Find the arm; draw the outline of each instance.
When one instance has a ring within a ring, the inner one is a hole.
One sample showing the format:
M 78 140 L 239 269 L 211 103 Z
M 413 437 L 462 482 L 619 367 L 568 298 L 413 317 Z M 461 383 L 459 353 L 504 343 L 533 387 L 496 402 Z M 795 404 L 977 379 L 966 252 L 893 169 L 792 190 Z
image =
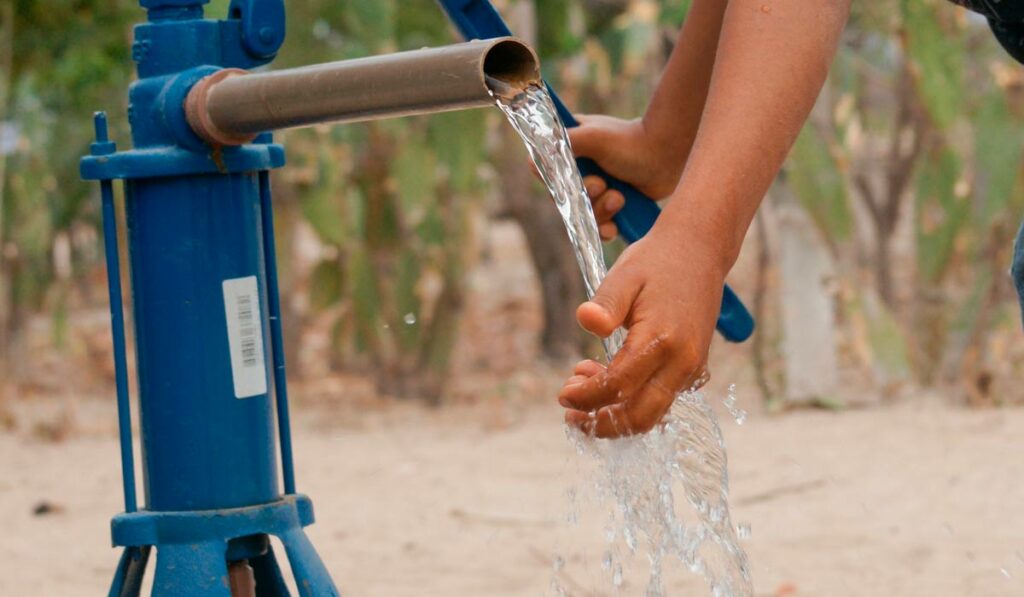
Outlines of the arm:
M 657 144 L 668 149 L 678 166 L 668 192 L 674 189 L 695 139 L 708 96 L 727 0 L 695 0 L 684 22 L 675 46 L 642 121 L 644 128 Z M 657 196 L 664 197 L 666 192 Z
M 634 120 L 626 120 L 600 115 L 578 117 L 582 126 L 568 131 L 576 155 L 594 159 L 612 176 L 625 180 L 650 197 L 658 199 L 667 197 L 676 186 L 696 136 L 709 87 L 727 0 L 695 0 L 686 18 L 661 79 L 643 118 Z M 618 231 L 611 219 L 625 203 L 618 191 L 608 191 L 604 181 L 598 177 L 586 177 L 585 183 L 594 203 L 595 212 L 603 239 L 608 240 L 617 237 Z
M 737 257 L 750 222 L 803 125 L 826 78 L 849 8 L 849 0 L 815 1 L 731 0 L 727 9 L 717 59 L 705 109 L 691 155 L 673 198 L 679 199 L 668 206 L 663 217 L 667 226 L 688 228 L 699 227 L 726 240 L 721 248 L 724 269 L 729 270 Z
M 591 360 L 581 363 L 558 395 L 560 403 L 567 408 L 566 421 L 605 438 L 650 430 L 667 413 L 678 391 L 689 387 L 702 377 L 719 307 L 724 277 L 735 261 L 751 219 L 806 118 L 823 83 L 848 12 L 849 0 L 728 0 L 706 100 L 685 168 L 669 204 L 649 234 L 624 252 L 591 302 L 582 304 L 577 315 L 582 326 L 603 338 L 622 325 L 630 328 L 626 342 L 607 369 Z M 663 86 L 667 97 L 686 91 L 682 86 Z M 672 101 L 664 100 L 664 118 L 670 120 Z

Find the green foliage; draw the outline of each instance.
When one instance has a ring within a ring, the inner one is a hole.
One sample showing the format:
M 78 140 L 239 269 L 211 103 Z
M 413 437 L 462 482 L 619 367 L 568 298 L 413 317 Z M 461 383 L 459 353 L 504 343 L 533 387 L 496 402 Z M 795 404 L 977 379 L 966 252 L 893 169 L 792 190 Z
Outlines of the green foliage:
M 302 211 L 321 243 L 331 248 L 330 255 L 315 267 L 310 281 L 311 305 L 318 310 L 343 309 L 332 333 L 339 361 L 350 367 L 371 367 L 382 391 L 437 400 L 442 388 L 452 342 L 437 342 L 437 322 L 446 321 L 445 332 L 455 333 L 465 260 L 473 258 L 461 242 L 468 237 L 471 218 L 483 190 L 479 174 L 484 159 L 488 112 L 477 110 L 337 127 L 310 140 L 308 134 L 292 133 L 286 140 L 292 160 L 313 173 L 311 184 L 302 188 Z M 442 13 L 432 4 L 388 2 L 375 3 L 349 2 L 343 9 L 316 17 L 311 31 L 289 31 L 309 44 L 299 43 L 303 62 L 329 60 L 334 35 L 351 43 L 342 55 L 353 56 L 452 41 Z M 439 380 L 432 384 L 418 383 L 423 378 Z
M 830 79 L 832 104 L 818 107 L 828 117 L 821 127 L 806 127 L 792 150 L 788 170 L 794 190 L 833 247 L 847 238 L 871 238 L 878 244 L 881 227 L 900 233 L 891 218 L 912 215 L 915 247 L 912 271 L 900 270 L 899 278 L 913 280 L 916 303 L 904 309 L 899 303 L 864 310 L 873 290 L 851 308 L 884 315 L 868 317 L 870 342 L 877 362 L 885 369 L 910 361 L 918 378 L 929 382 L 951 348 L 950 339 L 982 338 L 990 319 L 979 316 L 998 293 L 989 292 L 1004 263 L 998 259 L 999 243 L 1009 243 L 1007 230 L 1014 230 L 1023 199 L 1019 195 L 1024 137 L 1024 122 L 1010 110 L 1009 95 L 993 78 L 997 66 L 1008 62 L 985 29 L 957 16 L 956 9 L 939 0 L 900 0 L 898 12 L 878 3 L 856 4 L 846 38 L 851 47 L 842 51 Z M 852 196 L 859 196 L 884 221 L 852 218 Z M 907 359 L 905 353 L 887 355 L 885 347 L 904 346 L 901 330 L 907 330 L 915 345 L 915 360 Z M 909 193 L 890 185 L 911 173 Z M 891 255 L 891 251 L 878 249 L 872 268 L 882 270 L 877 255 Z M 954 280 L 975 290 L 967 293 L 952 286 Z M 854 233 L 865 223 L 872 224 L 868 235 Z M 898 202 L 895 211 L 887 209 L 892 200 Z M 901 206 L 907 196 L 913 207 Z M 856 279 L 858 271 L 843 272 Z
M 4 68 L 0 111 L 17 136 L 16 150 L 7 157 L 0 188 L 0 238 L 6 247 L 0 260 L 0 275 L 9 278 L 0 287 L 0 313 L 10 309 L 19 314 L 48 304 L 56 315 L 64 312 L 65 292 L 49 292 L 55 277 L 51 255 L 55 235 L 68 232 L 75 224 L 95 226 L 99 207 L 90 201 L 94 190 L 78 178 L 78 160 L 92 140 L 91 111 L 104 108 L 119 113 L 125 105 L 125 92 L 132 73 L 129 43 L 129 21 L 142 13 L 136 4 L 127 0 L 36 1 L 25 0 L 14 3 L 12 30 L 6 50 L 13 54 L 9 69 Z M 73 247 L 72 263 L 80 267 L 73 275 L 92 265 L 88 256 L 99 254 L 95 247 Z M 113 119 L 113 135 L 124 135 L 124 119 Z M 64 317 L 54 318 L 56 334 L 61 334 Z M 8 322 L 17 328 L 22 318 L 16 317 Z
M 952 280 L 987 288 L 999 278 L 992 258 L 980 259 L 1024 210 L 1024 125 L 1007 90 L 995 84 L 990 66 L 1005 61 L 988 34 L 939 0 L 895 0 L 881 3 L 856 3 L 844 47 L 830 78 L 831 93 L 821 122 L 806 128 L 796 141 L 787 169 L 791 187 L 839 256 L 861 249 L 863 219 L 856 216 L 851 164 L 871 164 L 880 179 L 888 175 L 879 156 L 891 143 L 894 107 L 891 91 L 905 77 L 913 82 L 913 109 L 927 120 L 927 141 L 919 158 L 906 169 L 914 174 L 903 217 L 913 217 L 915 253 L 906 275 L 949 302 L 951 328 L 965 333 L 992 292 L 947 293 Z M 413 119 L 292 131 L 279 136 L 288 146 L 289 168 L 276 176 L 294 177 L 296 224 L 313 232 L 323 250 L 306 281 L 313 314 L 336 314 L 331 331 L 336 363 L 373 370 L 389 390 L 438 396 L 454 343 L 465 272 L 472 262 L 472 223 L 481 210 L 490 130 L 502 124 L 494 111 L 474 110 Z M 12 65 L 0 78 L 3 119 L 16 127 L 19 143 L 0 172 L 0 301 L 12 301 L 23 311 L 42 309 L 65 318 L 68 283 L 57 280 L 53 264 L 54 239 L 75 229 L 97 228 L 98 212 L 95 187 L 78 180 L 77 162 L 91 140 L 90 112 L 101 108 L 111 112 L 112 136 L 126 145 L 125 92 L 133 74 L 130 52 L 131 25 L 145 16 L 135 0 L 18 0 L 13 3 Z M 691 1 L 507 0 L 500 7 L 532 1 L 537 20 L 538 48 L 547 74 L 574 109 L 640 116 L 664 57 L 665 44 L 682 22 Z M 274 66 L 280 68 L 456 42 L 456 37 L 441 11 L 430 1 L 308 0 L 288 3 L 288 39 Z M 908 366 L 906 339 L 918 336 L 913 319 L 902 312 L 864 307 L 870 300 L 862 296 L 847 308 L 866 311 L 873 352 L 884 369 L 897 371 Z M 94 274 L 99 248 L 73 243 L 74 277 Z M 230 0 L 213 0 L 206 9 L 210 17 L 223 17 Z M 408 312 L 416 316 L 416 324 L 405 324 Z
M 986 96 L 975 120 L 974 150 L 977 167 L 976 172 L 977 203 L 976 218 L 981 234 L 995 221 L 1019 215 L 1022 198 L 1014 192 L 1014 188 L 1021 175 L 1022 155 L 1024 151 L 1024 124 L 1010 112 L 1006 95 L 996 89 Z
M 949 19 L 947 23 L 942 22 L 939 17 L 950 14 L 946 2 L 938 0 L 900 0 L 904 20 L 903 31 L 907 55 L 916 67 L 914 72 L 926 108 L 939 127 L 949 127 L 963 112 L 965 93 L 964 80 L 966 49 L 962 43 L 962 36 Z
M 570 13 L 575 3 L 570 0 L 547 0 L 535 3 L 538 28 L 538 36 L 537 51 L 546 58 L 555 58 L 569 54 L 578 50 L 582 41 L 570 27 Z
M 916 229 L 918 249 L 917 253 L 919 274 L 926 283 L 936 285 L 948 270 L 956 247 L 956 240 L 968 221 L 970 204 L 965 195 L 957 192 L 957 184 L 963 169 L 961 161 L 957 154 L 947 147 L 942 147 L 922 161 L 917 178 L 916 201 Z
M 832 243 L 845 241 L 851 233 L 852 221 L 846 187 L 846 182 L 838 166 L 835 162 L 827 142 L 819 131 L 812 125 L 807 125 L 800 134 L 791 152 L 791 156 L 787 170 L 788 180 L 801 203 L 815 223 Z

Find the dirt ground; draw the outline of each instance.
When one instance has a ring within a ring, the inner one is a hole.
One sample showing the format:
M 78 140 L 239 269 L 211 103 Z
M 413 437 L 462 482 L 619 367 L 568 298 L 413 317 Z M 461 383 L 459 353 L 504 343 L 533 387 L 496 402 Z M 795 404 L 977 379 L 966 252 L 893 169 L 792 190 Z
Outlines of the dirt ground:
M 365 381 L 329 379 L 292 386 L 297 486 L 314 500 L 318 522 L 307 530 L 344 594 L 357 597 L 550 595 L 556 557 L 566 561 L 556 580 L 572 595 L 641 595 L 646 584 L 644 556 L 635 557 L 618 592 L 600 562 L 607 547 L 603 524 L 608 505 L 586 505 L 577 525 L 569 525 L 567 489 L 588 487 L 588 471 L 565 437 L 552 397 L 567 366 L 537 365 L 536 340 L 540 320 L 536 286 L 518 232 L 506 225 L 490 231 L 490 261 L 475 270 L 456 368 L 463 371 L 443 410 L 381 400 Z M 745 347 L 718 344 L 711 355 L 716 376 L 707 394 L 719 406 L 728 382 L 739 383 L 739 406 L 752 412 L 744 426 L 722 417 L 729 448 L 733 521 L 752 529 L 746 541 L 758 596 L 1024 596 L 1024 409 L 968 410 L 909 389 L 894 400 L 846 383 L 848 402 L 871 407 L 843 412 L 800 411 L 779 415 L 760 414 Z M 119 554 L 109 546 L 109 519 L 122 508 L 118 449 L 111 391 L 83 385 L 67 355 L 44 353 L 31 361 L 51 383 L 11 404 L 18 430 L 5 432 L 0 419 L 0 596 L 91 596 L 105 593 Z M 705 587 L 677 563 L 666 574 L 667 595 L 706 595 Z M 97 312 L 90 337 L 109 340 L 107 315 Z M 111 373 L 108 358 L 80 368 Z
M 909 405 L 841 413 L 799 412 L 778 416 L 753 414 L 743 427 L 725 419 L 730 461 L 734 521 L 752 526 L 747 548 L 758 595 L 883 596 L 1024 595 L 1024 410 L 971 411 L 937 406 Z M 499 595 L 550 595 L 555 556 L 566 559 L 559 580 L 573 595 L 617 594 L 600 560 L 605 546 L 598 516 L 584 516 L 577 526 L 567 524 L 567 488 L 586 485 L 577 456 L 563 435 L 556 407 L 538 403 L 508 412 L 497 426 L 492 412 L 478 406 L 441 410 L 401 406 L 361 417 L 334 416 L 319 406 L 299 404 L 296 426 L 298 485 L 315 500 L 318 522 L 308 532 L 346 596 Z M 0 595 L 97 595 L 105 592 L 118 555 L 109 545 L 108 519 L 121 508 L 117 447 L 112 426 L 96 424 L 59 443 L 45 442 L 21 430 L 0 436 Z M 676 564 L 668 577 L 668 595 L 703 595 L 703 587 Z M 646 582 L 639 559 L 618 594 L 640 595 Z M 94 406 L 97 421 L 114 419 L 107 406 Z M 33 513 L 44 502 L 51 512 Z

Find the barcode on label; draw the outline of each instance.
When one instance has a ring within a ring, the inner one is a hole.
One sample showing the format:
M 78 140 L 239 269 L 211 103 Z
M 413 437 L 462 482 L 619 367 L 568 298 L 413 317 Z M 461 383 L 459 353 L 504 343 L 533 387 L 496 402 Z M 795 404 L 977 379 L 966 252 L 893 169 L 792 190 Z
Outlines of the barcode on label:
M 241 340 L 242 363 L 244 367 L 252 367 L 257 366 L 257 354 L 255 338 L 256 330 L 253 320 L 252 297 L 248 295 L 242 295 L 237 297 L 239 329 L 239 336 Z
M 258 282 L 255 276 L 225 280 L 223 285 L 226 319 L 234 388 L 236 398 L 246 398 L 267 393 L 267 384 L 262 331 L 262 320 L 260 316 Z

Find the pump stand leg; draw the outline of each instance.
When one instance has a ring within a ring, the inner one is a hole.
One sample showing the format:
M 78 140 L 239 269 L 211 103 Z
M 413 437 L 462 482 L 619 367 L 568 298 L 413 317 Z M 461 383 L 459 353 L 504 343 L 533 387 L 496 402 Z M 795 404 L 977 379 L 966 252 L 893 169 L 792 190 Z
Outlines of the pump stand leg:
M 301 528 L 296 528 L 283 532 L 278 535 L 284 545 L 298 590 L 301 597 L 339 597 L 340 595 L 329 574 L 312 544 Z
M 271 545 L 270 545 L 264 555 L 249 559 L 253 569 L 256 585 L 256 597 L 291 597 Z
M 142 581 L 146 568 L 151 550 L 151 546 L 136 547 L 132 546 L 125 548 L 117 568 L 113 582 L 108 597 L 136 597 L 140 595 Z
M 227 544 L 222 539 L 197 543 L 161 545 L 158 549 L 156 569 L 152 597 L 231 597 L 226 558 Z
M 228 564 L 229 580 L 230 589 L 232 597 L 256 597 L 256 582 L 253 569 L 249 564 L 249 560 L 242 560 Z

